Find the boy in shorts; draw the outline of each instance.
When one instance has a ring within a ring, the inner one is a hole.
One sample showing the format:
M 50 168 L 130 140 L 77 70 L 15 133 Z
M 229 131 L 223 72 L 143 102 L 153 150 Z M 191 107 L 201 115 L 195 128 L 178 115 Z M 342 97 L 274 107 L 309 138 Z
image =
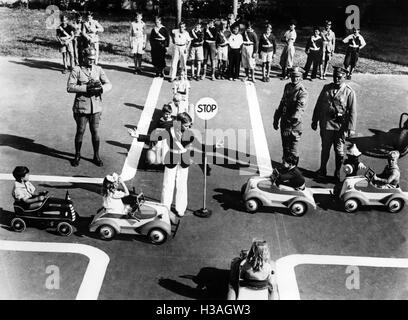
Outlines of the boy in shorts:
M 142 56 L 144 52 L 146 45 L 146 41 L 147 37 L 145 31 L 145 24 L 142 20 L 142 13 L 138 12 L 135 17 L 135 21 L 131 22 L 130 31 L 130 43 L 131 53 L 133 54 L 135 67 L 135 73 L 141 73 Z
M 255 82 L 255 77 L 256 57 L 258 50 L 258 38 L 252 27 L 252 24 L 249 20 L 246 24 L 246 29 L 243 33 L 243 40 L 244 42 L 242 50 L 242 64 L 245 70 L 246 75 L 243 81 L 251 80 L 249 81 Z
M 197 81 L 201 79 L 200 75 L 201 71 L 201 67 L 204 59 L 204 53 L 203 49 L 204 41 L 204 35 L 202 31 L 201 23 L 197 23 L 190 33 L 191 41 L 191 45 L 189 57 L 188 61 L 189 60 L 191 64 L 191 77 Z M 197 67 L 197 69 L 194 68 Z M 195 72 L 196 69 L 196 74 Z
M 228 38 L 229 38 L 231 34 L 230 30 L 227 29 L 227 21 L 223 20 L 221 22 L 221 27 L 217 34 L 216 39 L 217 54 L 218 62 L 218 69 L 219 71 L 218 76 L 220 79 L 224 79 L 227 75 L 228 59 L 228 49 L 229 51 L 228 42 Z
M 259 41 L 259 48 L 260 54 L 262 61 L 262 66 L 263 82 L 270 82 L 270 74 L 271 64 L 273 63 L 274 57 L 276 53 L 276 39 L 272 32 L 272 25 L 268 23 L 265 27 L 265 33 L 263 33 Z
M 58 28 L 57 27 L 56 34 L 57 38 L 60 43 L 60 50 L 62 57 L 64 68 L 62 72 L 64 74 L 68 72 L 68 58 L 69 60 L 69 69 L 71 69 L 75 66 L 74 61 L 74 50 L 73 43 L 75 30 L 68 22 L 68 18 L 65 16 L 61 16 L 62 22 Z

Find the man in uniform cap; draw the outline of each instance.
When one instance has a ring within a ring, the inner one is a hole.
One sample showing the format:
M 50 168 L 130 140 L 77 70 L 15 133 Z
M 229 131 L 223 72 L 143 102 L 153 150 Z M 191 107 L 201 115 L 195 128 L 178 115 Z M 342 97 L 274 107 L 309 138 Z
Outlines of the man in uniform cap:
M 324 86 L 317 101 L 313 114 L 312 123 L 311 128 L 316 131 L 319 123 L 320 129 L 320 134 L 322 142 L 321 159 L 320 169 L 316 173 L 324 178 L 327 174 L 326 166 L 330 156 L 330 150 L 333 144 L 335 152 L 335 169 L 334 176 L 336 180 L 340 180 L 340 170 L 343 162 L 344 154 L 345 139 L 349 136 L 354 135 L 355 131 L 357 116 L 357 104 L 354 90 L 350 86 L 345 83 L 345 79 L 347 72 L 343 67 L 334 67 L 333 82 Z
M 388 157 L 388 163 L 380 175 L 374 175 L 373 182 L 377 183 L 379 187 L 384 188 L 396 188 L 399 186 L 400 176 L 400 171 L 397 163 L 400 156 L 399 152 L 394 150 L 394 151 L 389 152 Z
M 93 161 L 98 166 L 104 166 L 99 154 L 99 150 L 100 140 L 98 131 L 102 110 L 102 94 L 111 90 L 112 86 L 103 69 L 99 66 L 95 65 L 96 53 L 93 48 L 88 48 L 84 50 L 84 57 L 82 65 L 74 67 L 69 77 L 67 85 L 67 92 L 76 94 L 73 107 L 73 112 L 77 127 L 75 138 L 75 157 L 71 165 L 78 166 L 80 161 L 83 136 L 88 122 L 89 124 L 92 137 L 92 143 L 94 151 L 94 156 Z
M 279 130 L 279 120 L 280 122 L 282 143 L 283 149 L 283 158 L 285 159 L 291 155 L 298 157 L 298 145 L 302 132 L 302 116 L 306 107 L 308 97 L 308 93 L 302 83 L 303 74 L 303 70 L 298 67 L 295 67 L 290 70 L 291 82 L 285 85 L 283 96 L 279 106 L 275 112 L 274 117 L 274 123 L 273 125 L 275 130 Z

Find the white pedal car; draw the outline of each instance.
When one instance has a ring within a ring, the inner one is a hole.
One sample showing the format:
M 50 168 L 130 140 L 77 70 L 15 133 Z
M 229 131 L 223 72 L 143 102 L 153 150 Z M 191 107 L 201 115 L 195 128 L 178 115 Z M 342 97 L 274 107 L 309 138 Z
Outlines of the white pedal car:
M 281 188 L 276 185 L 273 178 L 269 176 L 265 177 L 256 176 L 250 178 L 246 184 L 244 184 L 241 190 L 242 197 L 247 211 L 253 213 L 257 211 L 263 206 L 277 207 L 284 208 L 289 208 L 290 212 L 293 216 L 303 216 L 307 211 L 310 208 L 316 209 L 316 204 L 314 200 L 312 192 L 307 188 L 304 190 L 297 190 L 290 188 Z
M 125 214 L 107 213 L 104 209 L 96 215 L 89 227 L 90 232 L 98 232 L 99 236 L 104 240 L 110 240 L 117 234 L 146 235 L 153 244 L 161 244 L 165 242 L 170 235 L 175 236 L 180 222 L 172 228 L 168 209 L 163 204 L 145 200 L 143 193 L 132 196 L 134 199 L 132 207 L 132 216 Z
M 397 213 L 401 211 L 408 200 L 407 195 L 399 188 L 386 189 L 377 187 L 372 181 L 375 174 L 373 170 L 369 168 L 364 176 L 358 176 L 348 177 L 339 185 L 335 187 L 334 194 L 343 202 L 345 211 L 349 213 L 354 213 L 362 206 L 383 206 L 387 207 L 388 211 L 392 213 Z

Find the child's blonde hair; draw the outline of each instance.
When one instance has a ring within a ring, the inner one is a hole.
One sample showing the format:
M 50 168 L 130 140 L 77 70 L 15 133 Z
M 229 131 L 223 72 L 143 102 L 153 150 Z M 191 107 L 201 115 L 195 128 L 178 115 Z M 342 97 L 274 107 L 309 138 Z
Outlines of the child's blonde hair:
M 246 258 L 247 263 L 249 263 L 254 271 L 258 271 L 262 269 L 265 263 L 268 263 L 270 259 L 270 253 L 269 248 L 266 242 L 267 241 L 258 240 L 254 240 Z

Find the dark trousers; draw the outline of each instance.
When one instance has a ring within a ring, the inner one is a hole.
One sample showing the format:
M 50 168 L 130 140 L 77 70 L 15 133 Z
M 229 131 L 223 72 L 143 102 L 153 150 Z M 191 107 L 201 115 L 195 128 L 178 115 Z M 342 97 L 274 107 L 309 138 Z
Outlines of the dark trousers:
M 229 50 L 228 59 L 229 67 L 228 71 L 230 79 L 231 78 L 238 79 L 240 74 L 241 53 L 241 49 L 231 49 Z
M 358 61 L 359 56 L 359 52 L 358 48 L 348 48 L 346 52 L 344 63 L 344 67 L 347 69 L 350 65 L 353 68 L 355 68 Z
M 338 131 L 334 130 L 321 130 L 320 132 L 322 144 L 321 157 L 321 164 L 320 168 L 323 172 L 327 172 L 326 171 L 327 164 L 330 157 L 330 153 L 332 146 L 334 147 L 335 155 L 336 171 L 340 170 L 340 169 L 344 155 L 345 135 L 342 130 Z
M 281 128 L 281 135 L 283 151 L 283 157 L 286 158 L 290 155 L 297 157 L 299 156 L 298 149 L 299 140 L 300 140 L 302 133 L 300 130 L 294 130 L 290 128 Z
M 313 79 L 317 77 L 317 73 L 319 65 L 321 64 L 321 53 L 320 51 L 316 51 L 310 50 L 305 67 L 304 79 L 305 78 L 307 78 L 310 68 L 312 67 L 312 71 L 311 78 Z

